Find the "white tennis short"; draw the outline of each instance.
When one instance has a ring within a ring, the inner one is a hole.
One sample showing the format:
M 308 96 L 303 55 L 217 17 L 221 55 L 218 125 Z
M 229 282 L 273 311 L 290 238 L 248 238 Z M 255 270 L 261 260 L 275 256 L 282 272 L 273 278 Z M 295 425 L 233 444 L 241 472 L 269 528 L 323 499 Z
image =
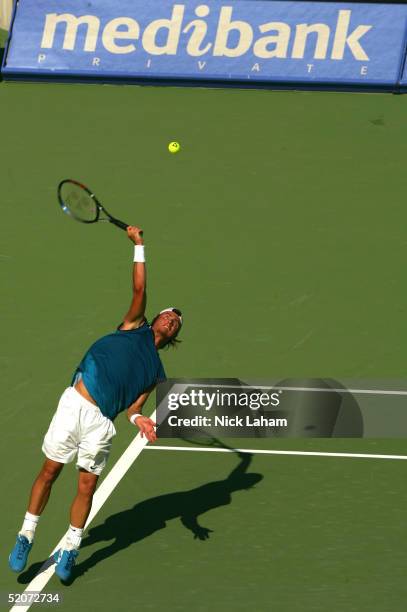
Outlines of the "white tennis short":
M 116 430 L 112 421 L 103 415 L 99 408 L 84 398 L 72 387 L 68 387 L 61 396 L 59 403 L 43 442 L 42 450 L 49 459 L 62 463 L 68 463 L 74 460 L 77 453 L 78 455 L 76 465 L 77 469 L 82 468 L 89 472 L 99 475 L 105 467 L 110 451 L 112 439 L 116 434 Z

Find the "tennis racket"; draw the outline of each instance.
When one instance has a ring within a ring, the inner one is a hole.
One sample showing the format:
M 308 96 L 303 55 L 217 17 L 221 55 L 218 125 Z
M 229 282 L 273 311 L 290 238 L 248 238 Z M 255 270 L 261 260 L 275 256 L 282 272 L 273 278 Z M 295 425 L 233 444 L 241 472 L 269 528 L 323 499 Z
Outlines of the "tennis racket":
M 123 230 L 127 230 L 128 224 L 125 223 L 112 216 L 102 205 L 91 190 L 83 184 L 71 179 L 65 179 L 58 184 L 58 199 L 63 212 L 77 221 L 88 224 L 100 221 L 108 221 Z

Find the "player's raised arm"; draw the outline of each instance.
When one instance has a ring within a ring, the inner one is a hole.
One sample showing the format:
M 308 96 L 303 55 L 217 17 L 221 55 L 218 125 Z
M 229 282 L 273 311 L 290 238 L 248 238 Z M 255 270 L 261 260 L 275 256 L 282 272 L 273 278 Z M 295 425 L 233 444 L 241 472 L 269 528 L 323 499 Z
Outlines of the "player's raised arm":
M 133 272 L 133 295 L 130 307 L 124 318 L 121 328 L 123 330 L 135 329 L 143 323 L 146 305 L 146 274 L 144 252 L 144 242 L 141 229 L 135 226 L 129 226 L 127 229 L 127 234 L 129 238 L 135 245 Z

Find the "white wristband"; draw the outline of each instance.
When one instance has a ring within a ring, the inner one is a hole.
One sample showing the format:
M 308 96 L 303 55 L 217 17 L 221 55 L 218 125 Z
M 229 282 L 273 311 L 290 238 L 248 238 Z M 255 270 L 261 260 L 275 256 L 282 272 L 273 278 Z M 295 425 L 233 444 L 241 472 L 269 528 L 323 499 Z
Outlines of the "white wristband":
M 135 424 L 135 421 L 137 417 L 142 416 L 142 414 L 140 413 L 134 413 L 130 418 L 130 422 L 133 424 Z
M 134 250 L 134 260 L 132 261 L 137 262 L 144 263 L 145 261 L 144 245 L 135 245 Z

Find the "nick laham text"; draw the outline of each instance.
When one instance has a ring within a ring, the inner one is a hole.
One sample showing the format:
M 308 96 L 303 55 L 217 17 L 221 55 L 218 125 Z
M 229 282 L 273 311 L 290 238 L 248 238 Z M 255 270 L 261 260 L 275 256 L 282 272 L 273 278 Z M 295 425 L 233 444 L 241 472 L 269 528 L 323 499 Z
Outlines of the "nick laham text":
M 261 416 L 255 417 L 247 415 L 245 417 L 233 416 L 216 416 L 212 417 L 204 416 L 197 416 L 190 418 L 177 417 L 176 415 L 171 415 L 168 419 L 168 424 L 172 427 L 257 427 L 288 427 L 288 420 L 284 418 L 273 418 Z

